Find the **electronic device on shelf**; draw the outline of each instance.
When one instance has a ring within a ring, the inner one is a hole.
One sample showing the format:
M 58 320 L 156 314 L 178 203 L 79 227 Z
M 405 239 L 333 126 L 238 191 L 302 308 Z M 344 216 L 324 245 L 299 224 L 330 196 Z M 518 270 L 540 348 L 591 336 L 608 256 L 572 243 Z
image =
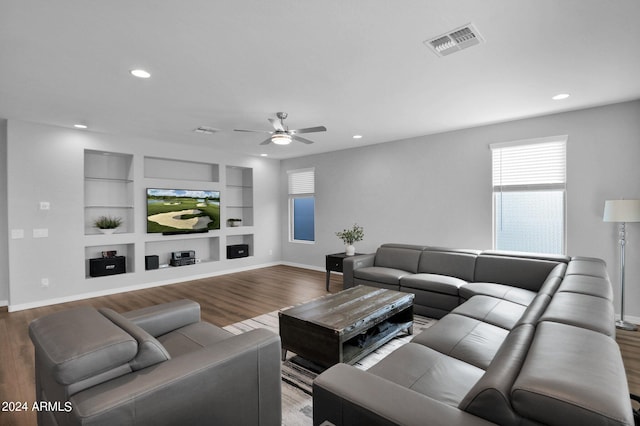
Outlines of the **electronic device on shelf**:
M 249 244 L 236 244 L 234 245 L 227 245 L 227 258 L 230 259 L 240 258 L 249 256 Z
M 171 266 L 182 266 L 196 264 L 195 251 L 191 250 L 187 250 L 185 251 L 180 251 L 172 252 L 170 263 Z
M 126 260 L 125 256 L 114 256 L 89 259 L 89 276 L 94 277 L 98 277 L 126 273 Z

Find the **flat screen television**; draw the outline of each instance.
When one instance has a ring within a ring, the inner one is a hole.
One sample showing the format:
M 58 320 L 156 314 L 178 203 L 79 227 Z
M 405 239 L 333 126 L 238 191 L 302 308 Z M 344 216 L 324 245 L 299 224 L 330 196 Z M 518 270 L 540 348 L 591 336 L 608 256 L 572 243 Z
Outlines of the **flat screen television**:
M 181 234 L 186 233 L 205 232 L 220 229 L 220 192 L 212 190 L 195 190 L 147 188 L 147 233 Z

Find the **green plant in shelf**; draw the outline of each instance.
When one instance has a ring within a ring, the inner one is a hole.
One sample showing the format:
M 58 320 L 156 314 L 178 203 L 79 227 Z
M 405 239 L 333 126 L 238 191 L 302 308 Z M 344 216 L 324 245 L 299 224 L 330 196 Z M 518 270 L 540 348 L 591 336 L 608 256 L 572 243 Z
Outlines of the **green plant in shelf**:
M 122 219 L 118 217 L 106 216 L 101 216 L 94 221 L 94 227 L 101 229 L 115 229 L 119 227 L 123 223 Z
M 237 218 L 228 218 L 227 221 L 228 226 L 233 226 L 231 227 L 239 226 L 239 225 L 242 220 L 243 219 Z

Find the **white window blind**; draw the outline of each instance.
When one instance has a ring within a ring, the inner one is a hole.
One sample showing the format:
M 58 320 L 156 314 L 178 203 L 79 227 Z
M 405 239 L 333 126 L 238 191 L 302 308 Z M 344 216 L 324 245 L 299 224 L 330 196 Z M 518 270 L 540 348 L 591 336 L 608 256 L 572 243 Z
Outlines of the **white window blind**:
M 548 141 L 510 144 L 491 144 L 493 168 L 493 185 L 494 191 L 501 191 L 528 189 L 563 188 L 566 181 L 566 137 L 560 137 L 555 140 Z
M 501 250 L 512 250 L 545 253 L 565 253 L 565 197 L 566 175 L 566 136 L 554 137 L 516 142 L 490 145 L 492 153 L 492 172 L 494 227 L 494 248 Z
M 288 191 L 289 195 L 313 194 L 315 191 L 315 170 L 312 168 L 306 169 L 288 171 Z

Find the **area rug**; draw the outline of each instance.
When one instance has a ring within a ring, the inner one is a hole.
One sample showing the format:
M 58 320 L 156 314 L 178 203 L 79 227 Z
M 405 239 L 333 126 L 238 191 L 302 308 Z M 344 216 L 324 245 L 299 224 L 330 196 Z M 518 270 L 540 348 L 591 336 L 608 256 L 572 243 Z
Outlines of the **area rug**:
M 288 426 L 307 426 L 312 424 L 312 383 L 318 373 L 318 367 L 302 359 L 288 350 L 287 358 L 282 364 L 282 410 L 283 420 L 282 424 Z M 240 334 L 256 328 L 264 328 L 279 333 L 278 310 L 224 327 L 224 329 L 235 334 Z M 400 335 L 354 364 L 356 368 L 367 370 L 396 349 L 410 341 L 413 336 L 405 334 Z M 415 315 L 414 320 L 414 335 L 436 323 L 437 320 Z

